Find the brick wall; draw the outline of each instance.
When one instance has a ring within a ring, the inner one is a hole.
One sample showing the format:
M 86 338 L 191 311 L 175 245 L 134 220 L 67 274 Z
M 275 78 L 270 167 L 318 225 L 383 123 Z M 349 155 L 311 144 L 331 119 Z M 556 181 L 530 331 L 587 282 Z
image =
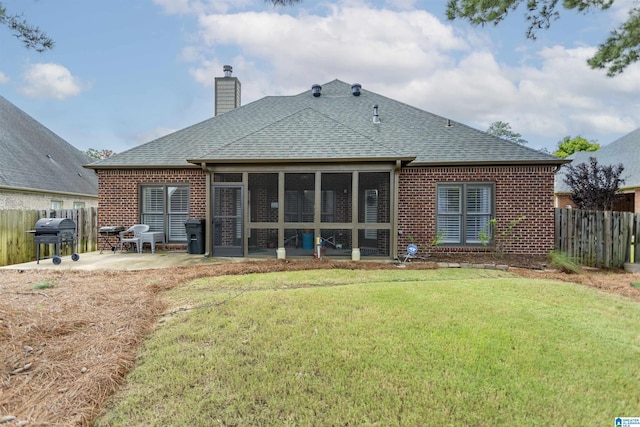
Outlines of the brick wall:
M 640 213 L 640 189 L 638 189 L 633 192 L 620 193 L 615 195 L 612 208 L 613 211 L 626 212 L 631 212 Z M 567 208 L 565 207 L 577 208 L 576 204 L 571 199 L 569 195 L 565 194 L 557 194 L 555 197 L 555 206 L 559 208 Z
M 401 171 L 399 179 L 399 208 L 398 229 L 404 231 L 397 244 L 402 248 L 409 243 L 408 236 L 412 236 L 418 244 L 425 245 L 433 241 L 435 234 L 435 216 L 436 184 L 447 182 L 486 182 L 495 184 L 497 231 L 498 235 L 507 228 L 510 222 L 524 215 L 526 219 L 517 224 L 515 236 L 504 241 L 505 253 L 526 254 L 546 254 L 553 250 L 554 224 L 554 166 L 537 166 L 469 167 L 444 167 L 406 168 Z M 190 184 L 190 218 L 205 218 L 206 176 L 201 169 L 178 169 L 164 170 L 144 169 L 140 170 L 98 170 L 99 182 L 99 226 L 114 225 L 129 225 L 139 222 L 139 188 L 141 184 Z M 483 247 L 465 247 L 443 246 L 433 250 L 449 252 L 454 251 L 472 251 L 485 252 L 492 249 Z
M 77 195 L 68 195 L 57 193 L 52 193 L 32 191 L 26 191 L 2 189 L 0 192 L 0 210 L 23 210 L 50 209 L 53 200 L 62 202 L 62 209 L 73 209 L 75 203 L 84 203 L 86 208 L 98 206 L 98 201 L 96 197 L 85 197 Z
M 567 207 L 576 208 L 576 207 L 575 203 L 573 203 L 569 195 L 565 194 L 556 194 L 555 199 L 555 207 L 560 208 L 565 208 Z
M 506 230 L 510 222 L 524 215 L 526 219 L 518 223 L 514 230 L 514 236 L 503 241 L 505 253 L 546 255 L 554 249 L 554 166 L 537 166 L 471 167 L 443 167 L 405 168 L 401 171 L 399 179 L 399 214 L 398 227 L 403 233 L 398 242 L 400 249 L 409 243 L 408 236 L 412 236 L 418 245 L 427 245 L 434 240 L 436 215 L 436 184 L 448 182 L 486 182 L 495 184 L 495 204 L 497 225 L 496 236 Z M 446 252 L 461 251 L 485 252 L 492 249 L 483 247 L 469 247 L 441 246 L 429 250 Z
M 206 212 L 206 173 L 200 169 L 170 169 L 166 170 L 144 169 L 136 169 L 132 170 L 97 170 L 99 180 L 98 227 L 122 225 L 126 227 L 140 222 L 139 203 L 139 189 L 141 184 L 189 184 L 190 198 L 190 218 L 205 218 Z

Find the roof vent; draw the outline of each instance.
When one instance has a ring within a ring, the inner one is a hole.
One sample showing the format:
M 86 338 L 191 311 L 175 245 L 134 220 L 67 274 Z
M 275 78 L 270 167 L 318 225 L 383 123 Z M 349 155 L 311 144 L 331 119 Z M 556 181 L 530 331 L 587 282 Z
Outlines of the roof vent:
M 312 85 L 312 93 L 314 97 L 320 97 L 321 95 L 321 87 L 319 84 L 316 84 Z
M 379 112 L 379 108 L 377 104 L 373 106 L 373 122 L 374 124 L 378 124 L 380 123 Z
M 353 96 L 360 96 L 361 92 L 361 85 L 357 83 L 353 83 L 355 84 L 352 84 L 351 88 Z
M 232 66 L 228 65 L 224 65 L 223 67 L 224 77 L 232 77 Z
M 450 119 L 447 119 L 445 126 L 445 127 L 449 128 L 453 127 L 453 124 L 452 124 Z

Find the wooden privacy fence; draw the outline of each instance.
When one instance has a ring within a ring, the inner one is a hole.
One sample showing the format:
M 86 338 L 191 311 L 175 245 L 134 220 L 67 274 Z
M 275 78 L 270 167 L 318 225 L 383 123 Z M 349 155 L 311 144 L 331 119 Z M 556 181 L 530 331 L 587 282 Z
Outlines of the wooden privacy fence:
M 634 214 L 629 212 L 591 211 L 566 208 L 555 208 L 555 249 L 566 253 L 582 265 L 603 268 L 621 268 L 625 262 L 640 262 L 640 214 Z M 634 237 L 634 259 L 630 260 L 632 241 Z
M 97 250 L 98 245 L 97 214 L 97 208 L 85 208 L 81 209 L 53 210 L 0 210 L 0 266 L 15 264 L 32 261 L 36 259 L 36 247 L 33 236 L 28 230 L 33 230 L 38 219 L 51 217 L 72 219 L 76 223 L 77 243 L 76 253 L 83 253 Z M 53 255 L 55 251 L 54 245 L 41 245 L 41 258 Z M 69 245 L 63 245 L 63 255 L 70 255 L 71 251 Z

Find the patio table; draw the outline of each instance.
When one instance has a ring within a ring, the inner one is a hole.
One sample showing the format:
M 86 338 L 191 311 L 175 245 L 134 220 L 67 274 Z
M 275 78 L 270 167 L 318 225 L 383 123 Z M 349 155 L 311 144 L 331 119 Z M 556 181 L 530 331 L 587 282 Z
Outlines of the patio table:
M 161 243 L 165 245 L 164 233 L 160 232 L 142 232 L 141 235 L 141 240 L 140 242 L 141 248 L 144 247 L 144 243 L 150 243 L 152 253 L 155 253 L 155 247 L 157 243 Z

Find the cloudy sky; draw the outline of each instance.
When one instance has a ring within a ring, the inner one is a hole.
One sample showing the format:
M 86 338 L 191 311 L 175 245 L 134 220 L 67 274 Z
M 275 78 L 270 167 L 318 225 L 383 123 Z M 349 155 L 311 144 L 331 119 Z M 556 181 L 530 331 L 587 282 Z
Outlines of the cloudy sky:
M 79 149 L 109 149 L 119 152 L 213 116 L 213 79 L 222 75 L 222 65 L 229 64 L 241 82 L 243 105 L 268 95 L 293 95 L 334 79 L 361 84 L 364 88 L 486 131 L 492 121 L 506 121 L 528 141 L 528 147 L 553 151 L 562 137 L 579 135 L 604 145 L 640 126 L 640 65 L 630 66 L 624 74 L 613 79 L 585 65 L 595 48 L 625 17 L 634 0 L 616 0 L 611 11 L 582 14 L 564 10 L 550 30 L 540 32 L 536 41 L 526 39 L 523 11 L 514 12 L 500 26 L 473 27 L 464 21 L 447 21 L 444 0 L 367 0 L 321 1 L 305 0 L 297 6 L 277 9 L 264 0 L 115 0 L 99 2 L 83 0 L 2 0 L 9 13 L 21 13 L 55 40 L 55 49 L 42 53 L 25 50 L 5 27 L 0 27 L 0 94 Z

